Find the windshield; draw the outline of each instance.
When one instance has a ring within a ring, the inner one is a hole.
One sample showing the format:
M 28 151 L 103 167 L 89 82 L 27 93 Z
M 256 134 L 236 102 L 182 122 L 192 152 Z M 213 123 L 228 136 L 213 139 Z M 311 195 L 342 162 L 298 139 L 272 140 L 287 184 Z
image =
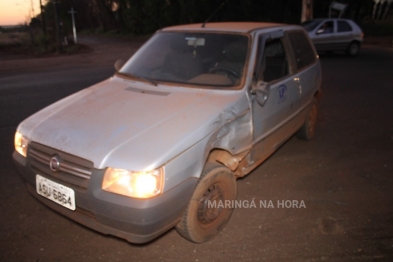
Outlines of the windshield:
M 118 73 L 141 79 L 147 80 L 153 83 L 162 81 L 166 82 L 183 83 L 191 85 L 221 88 L 238 86 L 241 82 L 244 70 L 248 47 L 248 37 L 244 35 L 211 33 L 167 32 L 161 32 L 156 34 L 124 65 Z
M 311 20 L 309 21 L 304 22 L 301 24 L 305 29 L 305 30 L 309 32 L 314 30 L 321 22 L 321 20 Z

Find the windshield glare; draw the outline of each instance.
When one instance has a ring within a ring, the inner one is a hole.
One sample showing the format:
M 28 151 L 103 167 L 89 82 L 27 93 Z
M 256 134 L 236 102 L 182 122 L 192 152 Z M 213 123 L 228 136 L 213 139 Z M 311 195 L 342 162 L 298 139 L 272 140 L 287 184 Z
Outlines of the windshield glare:
M 229 87 L 238 86 L 241 81 L 247 55 L 248 41 L 248 37 L 244 35 L 209 33 L 160 32 L 154 35 L 120 70 L 121 74 L 128 75 L 132 77 L 141 78 L 150 80 L 190 84 L 191 85 L 217 87 Z

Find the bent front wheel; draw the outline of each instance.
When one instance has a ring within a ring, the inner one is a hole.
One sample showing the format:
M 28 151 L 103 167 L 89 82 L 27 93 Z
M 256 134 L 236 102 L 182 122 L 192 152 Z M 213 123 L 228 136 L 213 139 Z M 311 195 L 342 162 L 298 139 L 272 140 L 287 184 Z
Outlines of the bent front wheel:
M 236 199 L 237 193 L 236 180 L 233 173 L 226 167 L 215 163 L 208 163 L 203 170 L 201 177 L 195 189 L 188 206 L 176 227 L 177 231 L 184 237 L 189 240 L 196 243 L 203 243 L 215 237 L 225 226 L 229 220 L 233 212 L 233 206 L 225 205 L 225 203 L 229 203 Z

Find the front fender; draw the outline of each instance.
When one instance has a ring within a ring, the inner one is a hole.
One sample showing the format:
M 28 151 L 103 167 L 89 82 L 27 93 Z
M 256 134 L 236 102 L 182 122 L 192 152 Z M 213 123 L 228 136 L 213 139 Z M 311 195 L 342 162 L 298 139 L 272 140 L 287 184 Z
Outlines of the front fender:
M 183 181 L 191 177 L 195 177 L 199 178 L 201 173 L 210 153 L 215 149 L 221 149 L 227 151 L 232 155 L 236 155 L 252 148 L 252 131 L 251 112 L 247 96 L 245 96 L 227 110 L 224 110 L 215 120 L 214 125 L 219 126 L 216 129 L 203 139 L 199 141 L 165 164 L 165 186 L 164 191 L 168 190 Z

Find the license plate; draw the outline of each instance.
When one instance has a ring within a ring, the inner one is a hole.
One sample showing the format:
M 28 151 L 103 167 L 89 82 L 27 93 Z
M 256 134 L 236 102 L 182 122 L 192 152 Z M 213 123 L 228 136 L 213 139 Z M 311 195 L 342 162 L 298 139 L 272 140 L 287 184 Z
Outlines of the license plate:
M 74 190 L 68 187 L 62 185 L 50 180 L 43 177 L 37 174 L 36 177 L 36 189 L 37 193 L 46 198 L 71 210 L 75 210 L 75 195 Z

